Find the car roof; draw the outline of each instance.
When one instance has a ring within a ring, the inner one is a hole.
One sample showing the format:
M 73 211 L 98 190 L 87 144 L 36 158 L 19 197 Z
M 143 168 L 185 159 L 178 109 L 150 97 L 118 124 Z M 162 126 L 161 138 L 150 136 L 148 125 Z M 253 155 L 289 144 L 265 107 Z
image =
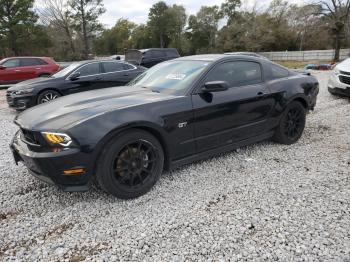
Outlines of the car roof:
M 15 59 L 30 58 L 37 58 L 41 59 L 39 58 L 44 59 L 53 59 L 50 57 L 46 57 L 32 56 L 18 56 L 14 57 L 7 57 L 3 59 Z
M 161 51 L 172 50 L 176 50 L 176 48 L 150 48 L 146 49 L 141 49 L 137 51 L 143 52 L 152 51 L 150 50 Z
M 201 55 L 197 55 L 187 56 L 174 59 L 177 60 L 184 60 L 201 61 L 205 61 L 212 62 L 220 60 L 226 58 L 231 57 L 237 59 L 246 59 L 259 61 L 264 60 L 264 59 L 255 56 L 240 54 L 203 54 Z

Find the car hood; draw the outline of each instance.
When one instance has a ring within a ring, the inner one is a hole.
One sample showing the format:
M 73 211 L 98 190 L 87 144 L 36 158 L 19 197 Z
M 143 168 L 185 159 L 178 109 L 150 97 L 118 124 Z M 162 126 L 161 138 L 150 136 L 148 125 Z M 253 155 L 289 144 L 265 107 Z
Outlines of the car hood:
M 111 111 L 144 104 L 176 98 L 177 96 L 153 92 L 148 89 L 137 87 L 125 86 L 127 87 L 115 87 L 79 93 L 63 97 L 48 103 L 39 105 L 27 110 L 20 114 L 15 119 L 15 123 L 25 129 L 36 131 L 57 131 L 82 122 L 86 120 Z
M 36 78 L 24 81 L 16 84 L 7 89 L 9 90 L 7 91 L 15 91 L 32 88 L 34 86 L 43 84 L 44 85 L 51 82 L 56 80 L 55 78 L 43 77 L 38 77 L 40 78 Z
M 336 69 L 347 72 L 350 72 L 350 58 L 349 58 L 336 65 Z

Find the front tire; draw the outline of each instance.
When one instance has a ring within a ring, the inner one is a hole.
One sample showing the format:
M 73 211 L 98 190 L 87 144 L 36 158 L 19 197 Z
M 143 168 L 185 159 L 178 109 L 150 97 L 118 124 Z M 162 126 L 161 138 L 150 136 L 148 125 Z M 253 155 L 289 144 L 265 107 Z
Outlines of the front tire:
M 282 144 L 288 144 L 286 145 L 292 144 L 299 140 L 302 135 L 303 131 L 305 127 L 306 117 L 306 110 L 301 103 L 297 101 L 292 101 L 286 108 L 282 114 L 279 125 L 276 130 L 273 139 L 275 141 Z
M 160 177 L 163 170 L 164 160 L 164 153 L 161 145 L 155 137 L 149 133 L 142 130 L 134 129 L 125 132 L 111 140 L 102 153 L 98 161 L 97 166 L 96 179 L 101 188 L 108 193 L 122 199 L 130 199 L 138 197 L 145 194 L 153 187 Z

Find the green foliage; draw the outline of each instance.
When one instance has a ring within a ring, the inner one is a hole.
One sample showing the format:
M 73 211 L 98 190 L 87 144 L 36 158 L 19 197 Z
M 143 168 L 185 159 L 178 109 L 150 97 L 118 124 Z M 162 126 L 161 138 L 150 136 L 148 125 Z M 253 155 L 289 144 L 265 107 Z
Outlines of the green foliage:
M 35 25 L 35 23 L 39 17 L 34 13 L 33 8 L 34 0 L 0 0 L 0 33 L 2 45 L 2 49 L 3 55 L 19 55 L 29 51 L 28 47 L 33 44 L 33 40 L 34 42 L 37 37 L 43 37 L 43 31 Z M 44 41 L 38 44 L 39 49 L 47 47 L 48 41 Z M 40 34 L 34 37 L 31 35 L 38 33 Z
M 96 42 L 96 46 L 95 51 L 96 49 L 97 54 L 110 54 L 110 55 L 119 53 L 119 54 L 123 53 L 125 48 L 132 48 L 133 44 L 131 41 L 131 36 L 136 27 L 136 24 L 126 19 L 121 18 L 117 22 L 113 28 L 105 30 Z
M 216 38 L 218 30 L 218 21 L 222 18 L 222 14 L 218 6 L 212 6 L 210 7 L 206 6 L 202 6 L 200 10 L 196 15 L 192 15 L 189 17 L 187 35 L 191 44 L 191 52 L 193 53 L 212 52 L 216 51 L 215 46 Z

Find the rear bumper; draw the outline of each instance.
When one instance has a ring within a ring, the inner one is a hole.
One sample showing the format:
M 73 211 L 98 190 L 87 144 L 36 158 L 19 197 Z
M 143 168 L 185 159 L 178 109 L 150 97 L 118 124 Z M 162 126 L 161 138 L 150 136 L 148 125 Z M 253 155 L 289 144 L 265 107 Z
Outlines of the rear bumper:
M 90 163 L 94 163 L 95 162 L 90 160 L 90 154 L 82 153 L 79 148 L 73 148 L 57 152 L 36 152 L 30 149 L 31 146 L 22 141 L 19 131 L 17 132 L 10 145 L 16 165 L 19 162 L 23 162 L 32 175 L 41 180 L 47 183 L 56 185 L 63 190 L 71 192 L 80 191 L 87 191 L 90 187 L 90 178 L 92 173 L 93 167 Z M 83 174 L 73 175 L 65 175 L 64 170 L 80 167 L 86 170 Z
M 7 102 L 9 106 L 14 108 L 18 110 L 23 110 L 36 105 L 36 96 L 33 95 L 17 96 L 12 95 L 10 92 L 7 92 L 6 96 Z

